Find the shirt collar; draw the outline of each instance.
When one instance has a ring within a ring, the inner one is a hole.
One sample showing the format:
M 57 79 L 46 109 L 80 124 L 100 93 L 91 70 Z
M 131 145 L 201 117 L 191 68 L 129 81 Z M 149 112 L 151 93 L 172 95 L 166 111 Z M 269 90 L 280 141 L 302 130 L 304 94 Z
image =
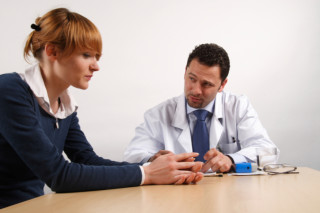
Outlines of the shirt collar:
M 39 64 L 35 64 L 35 65 L 27 69 L 24 74 L 21 74 L 21 76 L 26 82 L 29 86 L 33 92 L 42 108 L 50 114 L 57 118 L 62 119 L 66 118 L 78 109 L 78 106 L 75 100 L 71 95 L 68 90 L 68 89 L 63 92 L 59 97 L 61 102 L 58 110 L 56 114 L 53 113 L 50 107 L 50 104 L 47 92 L 41 73 Z
M 205 110 L 211 113 L 213 113 L 214 107 L 215 99 L 211 101 L 206 107 L 202 108 L 201 109 Z M 186 100 L 187 110 L 187 114 L 189 114 L 196 110 L 200 110 L 198 108 L 194 108 L 190 106 L 189 105 Z

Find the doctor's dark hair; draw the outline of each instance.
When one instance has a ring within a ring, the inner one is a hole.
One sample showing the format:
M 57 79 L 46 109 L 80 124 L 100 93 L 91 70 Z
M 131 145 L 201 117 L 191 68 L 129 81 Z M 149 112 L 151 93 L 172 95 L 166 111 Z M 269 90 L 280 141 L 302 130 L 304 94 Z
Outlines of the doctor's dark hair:
M 197 59 L 201 64 L 211 67 L 212 66 L 219 65 L 221 71 L 220 75 L 222 82 L 226 79 L 229 73 L 230 65 L 230 63 L 228 55 L 226 51 L 221 47 L 215 44 L 211 43 L 209 44 L 202 44 L 195 47 L 195 48 L 189 55 L 186 67 L 188 67 L 193 59 Z
M 89 20 L 78 13 L 72 12 L 65 8 L 58 8 L 50 11 L 41 17 L 38 17 L 30 27 L 34 30 L 29 35 L 26 42 L 24 50 L 24 58 L 27 60 L 31 53 L 36 59 L 41 60 L 41 56 L 46 44 L 52 44 L 56 46 L 63 56 L 68 57 L 75 51 L 88 50 L 97 52 L 96 59 L 100 58 L 102 50 L 102 41 L 100 33 L 95 25 Z

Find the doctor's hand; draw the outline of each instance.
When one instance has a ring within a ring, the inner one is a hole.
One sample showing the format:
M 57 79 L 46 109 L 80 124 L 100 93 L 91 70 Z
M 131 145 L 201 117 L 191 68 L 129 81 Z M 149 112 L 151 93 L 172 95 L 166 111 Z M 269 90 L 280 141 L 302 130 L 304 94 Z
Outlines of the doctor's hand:
M 195 183 L 201 180 L 204 175 L 199 171 L 202 166 L 202 162 L 184 162 L 184 160 L 198 156 L 198 153 L 184 153 L 179 155 L 172 154 L 168 154 L 162 155 L 156 158 L 153 162 L 148 165 L 143 167 L 145 174 L 145 178 L 144 185 L 149 184 L 176 184 L 191 183 L 191 182 Z
M 157 158 L 162 155 L 169 154 L 173 154 L 171 151 L 167 150 L 161 150 L 159 151 L 148 160 L 148 162 L 151 162 Z
M 204 158 L 206 161 L 204 165 L 201 170 L 202 172 L 206 172 L 207 171 L 211 168 L 213 172 L 218 172 L 216 171 L 223 172 L 227 172 L 231 169 L 233 164 L 230 158 L 217 150 L 218 149 L 212 148 L 204 155 Z

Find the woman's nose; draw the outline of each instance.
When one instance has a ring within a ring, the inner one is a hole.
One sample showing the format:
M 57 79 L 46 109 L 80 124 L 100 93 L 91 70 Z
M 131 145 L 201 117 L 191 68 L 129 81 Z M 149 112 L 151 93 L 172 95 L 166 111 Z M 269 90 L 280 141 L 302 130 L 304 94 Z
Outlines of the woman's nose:
M 99 69 L 100 69 L 98 64 L 96 60 L 95 62 L 91 64 L 89 68 L 90 68 L 90 70 L 94 72 L 95 71 L 99 71 Z

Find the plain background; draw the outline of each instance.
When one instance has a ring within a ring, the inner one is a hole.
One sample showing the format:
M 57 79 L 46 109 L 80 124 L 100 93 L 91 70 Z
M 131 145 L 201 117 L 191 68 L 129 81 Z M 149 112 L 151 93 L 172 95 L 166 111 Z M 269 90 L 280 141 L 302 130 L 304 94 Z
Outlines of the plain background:
M 225 89 L 237 94 L 247 94 L 271 138 L 281 150 L 280 162 L 320 169 L 319 151 L 320 147 L 320 88 L 319 84 L 320 72 L 320 0 L 268 0 L 264 1 L 250 0 L 210 0 L 205 1 L 177 0 L 99 0 L 57 0 L 53 1 L 33 0 L 24 1 L 12 0 L 1 1 L 0 14 L 1 37 L 0 42 L 1 73 L 14 72 L 23 72 L 29 65 L 24 61 L 22 52 L 27 35 L 31 32 L 30 26 L 37 17 L 56 7 L 66 7 L 85 16 L 95 23 L 103 37 L 103 55 L 99 63 L 101 70 L 95 73 L 88 90 L 71 89 L 79 105 L 79 115 L 81 127 L 98 154 L 104 157 L 119 161 L 123 159 L 123 152 L 133 136 L 135 127 L 143 121 L 143 113 L 148 109 L 171 97 L 179 95 L 183 92 L 183 78 L 185 66 L 188 55 L 196 45 L 203 43 L 216 43 L 225 48 L 229 55 L 231 62 L 229 81 Z

